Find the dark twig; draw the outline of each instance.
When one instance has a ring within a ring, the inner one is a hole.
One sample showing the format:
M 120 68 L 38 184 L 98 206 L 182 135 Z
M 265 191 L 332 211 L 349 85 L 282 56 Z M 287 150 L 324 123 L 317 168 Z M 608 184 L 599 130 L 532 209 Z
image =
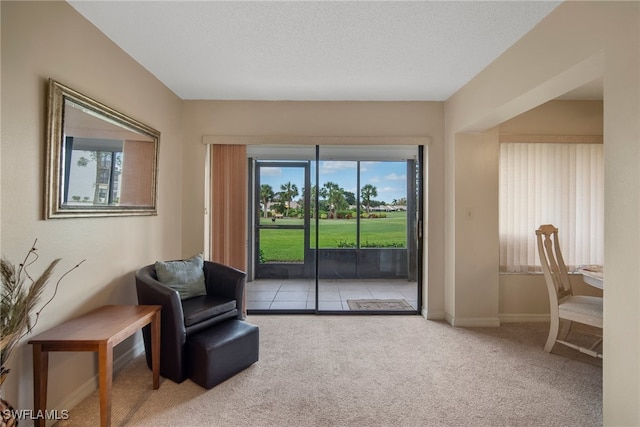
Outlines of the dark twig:
M 42 306 L 39 311 L 35 312 L 35 319 L 30 329 L 33 329 L 36 325 L 39 319 L 40 314 L 44 309 L 55 297 L 58 291 L 59 285 L 64 278 L 66 276 L 74 270 L 78 268 L 82 263 L 86 261 L 86 259 L 84 259 L 68 270 L 58 279 L 54 288 L 53 294 Z M 31 331 L 29 330 L 22 334 L 20 338 L 24 337 L 24 336 Z

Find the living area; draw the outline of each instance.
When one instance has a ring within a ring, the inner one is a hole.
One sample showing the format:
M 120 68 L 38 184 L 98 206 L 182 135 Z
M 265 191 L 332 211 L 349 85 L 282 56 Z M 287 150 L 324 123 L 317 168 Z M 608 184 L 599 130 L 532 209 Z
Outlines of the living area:
M 417 312 L 423 316 L 285 316 L 248 314 L 247 321 L 260 327 L 260 361 L 232 379 L 208 391 L 187 380 L 179 385 L 163 380 L 158 391 L 151 391 L 150 372 L 142 360 L 143 338 L 138 334 L 114 348 L 113 422 L 145 425 L 136 409 L 143 396 L 164 399 L 148 413 L 174 409 L 167 421 L 182 411 L 227 425 L 238 415 L 233 404 L 243 400 L 256 426 L 263 407 L 287 400 L 308 416 L 307 425 L 367 422 L 384 424 L 415 419 L 394 411 L 393 421 L 382 408 L 401 407 L 425 416 L 421 404 L 443 418 L 430 418 L 432 424 L 518 424 L 504 414 L 518 412 L 529 398 L 525 386 L 510 388 L 520 399 L 505 410 L 501 405 L 501 385 L 495 383 L 465 396 L 466 380 L 480 371 L 486 379 L 508 369 L 512 380 L 526 374 L 529 358 L 537 359 L 535 373 L 561 372 L 564 364 L 576 363 L 593 399 L 602 403 L 602 413 L 593 415 L 593 424 L 635 425 L 639 424 L 638 353 L 638 242 L 630 237 L 640 235 L 638 193 L 638 73 L 638 4 L 634 2 L 567 2 L 560 5 L 527 34 L 445 100 L 354 100 L 282 101 L 181 98 L 66 2 L 2 2 L 2 184 L 1 255 L 18 260 L 36 237 L 41 261 L 60 258 L 57 274 L 86 259 L 82 266 L 64 279 L 53 301 L 43 312 L 34 335 L 106 304 L 136 304 L 135 271 L 156 261 L 185 259 L 207 248 L 205 214 L 207 164 L 204 135 L 267 135 L 271 143 L 280 135 L 304 135 L 329 141 L 336 136 L 427 136 L 431 139 L 425 173 L 425 222 L 423 301 Z M 604 138 L 606 146 L 606 232 L 607 286 L 614 290 L 605 296 L 604 357 L 601 369 L 571 352 L 543 352 L 549 312 L 542 278 L 530 276 L 504 286 L 497 259 L 497 125 L 600 77 L 605 81 Z M 47 86 L 52 77 L 159 130 L 157 215 L 72 218 L 43 220 Z M 80 352 L 50 355 L 48 394 L 51 408 L 73 410 L 97 389 L 96 356 Z M 19 409 L 33 408 L 33 351 L 25 341 L 11 361 L 11 373 L 2 386 L 3 396 Z M 371 364 L 358 365 L 362 376 L 348 379 L 361 391 L 350 396 L 342 393 L 344 368 L 357 360 Z M 412 346 L 410 369 L 395 371 L 396 379 L 380 378 L 377 374 L 408 357 L 397 350 Z M 430 362 L 469 352 L 475 357 L 429 371 Z M 521 341 L 516 358 L 504 363 L 501 357 L 511 352 L 499 343 Z M 451 418 L 462 406 L 474 406 L 474 418 Z M 374 399 L 355 402 L 371 384 L 377 382 Z M 417 401 L 400 385 L 414 382 L 421 394 Z M 119 394 L 120 382 L 128 379 L 140 388 Z M 184 393 L 186 399 L 176 409 L 170 397 Z M 550 415 L 564 411 L 557 402 L 546 408 Z M 361 419 L 345 417 L 350 408 L 358 408 Z M 440 387 L 428 388 L 437 377 L 447 377 Z M 475 352 L 477 341 L 487 341 L 484 353 Z M 325 361 L 324 372 L 312 371 L 319 359 Z M 364 405 L 379 405 L 365 414 Z

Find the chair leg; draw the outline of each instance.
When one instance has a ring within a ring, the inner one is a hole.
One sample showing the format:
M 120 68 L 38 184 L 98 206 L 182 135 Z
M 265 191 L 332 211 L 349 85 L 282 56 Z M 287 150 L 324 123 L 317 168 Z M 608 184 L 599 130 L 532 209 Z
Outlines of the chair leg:
M 556 317 L 552 317 L 550 327 L 549 333 L 544 349 L 545 352 L 550 353 L 556 341 L 558 336 L 559 326 L 559 319 Z
M 559 332 L 558 339 L 562 340 L 566 340 L 572 326 L 572 321 L 566 320 L 562 320 L 561 322 L 561 326 Z

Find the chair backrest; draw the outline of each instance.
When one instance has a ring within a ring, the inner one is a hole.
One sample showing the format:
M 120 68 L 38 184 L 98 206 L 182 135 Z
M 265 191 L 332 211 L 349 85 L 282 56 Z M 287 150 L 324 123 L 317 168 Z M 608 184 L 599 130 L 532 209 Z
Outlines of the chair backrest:
M 548 224 L 546 225 L 541 225 L 536 232 L 538 252 L 549 294 L 552 304 L 557 304 L 557 302 L 567 296 L 572 295 L 572 290 L 567 269 L 564 263 L 560 248 L 558 237 L 558 229 L 552 225 Z

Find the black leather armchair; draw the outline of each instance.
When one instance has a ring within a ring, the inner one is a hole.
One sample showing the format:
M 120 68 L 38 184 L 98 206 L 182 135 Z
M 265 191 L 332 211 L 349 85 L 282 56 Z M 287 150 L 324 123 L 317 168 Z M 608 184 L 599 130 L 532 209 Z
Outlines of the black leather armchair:
M 142 305 L 161 305 L 161 340 L 160 375 L 179 383 L 185 380 L 188 375 L 187 359 L 185 355 L 186 343 L 189 336 L 224 320 L 234 318 L 242 320 L 244 316 L 244 291 L 247 274 L 234 268 L 214 262 L 204 261 L 204 272 L 207 295 L 181 300 L 177 291 L 163 284 L 158 281 L 154 264 L 146 266 L 135 272 L 138 303 Z M 146 326 L 142 329 L 148 367 L 151 367 L 150 327 Z

